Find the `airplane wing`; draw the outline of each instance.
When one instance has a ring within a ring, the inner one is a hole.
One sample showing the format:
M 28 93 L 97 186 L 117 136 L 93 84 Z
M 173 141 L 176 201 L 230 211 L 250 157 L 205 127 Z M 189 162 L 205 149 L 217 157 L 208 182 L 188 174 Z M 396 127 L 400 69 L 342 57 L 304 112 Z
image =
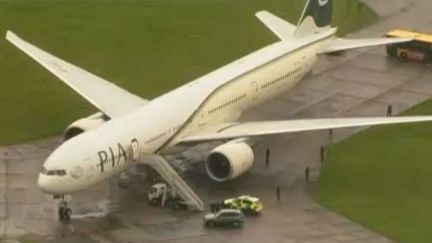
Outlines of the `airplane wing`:
M 282 40 L 292 39 L 294 33 L 296 28 L 296 26 L 291 24 L 288 22 L 266 11 L 260 11 L 255 14 L 268 28 Z
M 74 90 L 107 116 L 112 118 L 120 116 L 130 112 L 142 106 L 147 103 L 147 101 L 97 76 L 52 55 L 25 41 L 10 31 L 8 31 L 6 35 L 6 39 L 18 48 L 44 67 Z
M 318 51 L 318 54 L 322 54 L 335 52 L 348 50 L 353 49 L 373 46 L 391 44 L 407 42 L 409 42 L 413 40 L 412 38 L 381 38 L 359 39 L 349 39 L 337 38 L 331 42 L 330 45 L 326 46 L 325 48 Z
M 365 126 L 394 124 L 432 121 L 432 116 L 410 116 L 406 117 L 364 118 L 341 118 L 319 119 L 288 120 L 282 121 L 241 122 L 235 123 L 226 123 L 210 126 L 206 129 L 200 129 L 199 131 L 193 132 L 179 139 L 179 143 L 192 143 L 210 141 L 223 140 L 239 138 L 262 136 L 269 135 L 300 132 L 321 130 Z

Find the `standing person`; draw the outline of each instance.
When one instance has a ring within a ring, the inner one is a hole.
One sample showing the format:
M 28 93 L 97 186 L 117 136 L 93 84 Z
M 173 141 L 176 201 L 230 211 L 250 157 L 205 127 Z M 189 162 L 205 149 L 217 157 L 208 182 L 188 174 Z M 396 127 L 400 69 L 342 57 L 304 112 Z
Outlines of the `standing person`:
M 391 117 L 392 115 L 392 105 L 388 105 L 387 110 L 387 117 Z
M 329 143 L 332 144 L 333 142 L 333 129 L 329 129 Z
M 277 186 L 276 191 L 277 201 L 280 201 L 280 188 L 281 187 Z
M 305 169 L 305 174 L 306 182 L 309 182 L 310 169 L 307 165 Z
M 325 158 L 325 147 L 321 146 L 320 149 L 320 162 L 323 163 Z
M 270 150 L 268 147 L 266 150 L 266 162 L 265 160 L 266 169 L 270 168 L 269 167 L 270 159 Z

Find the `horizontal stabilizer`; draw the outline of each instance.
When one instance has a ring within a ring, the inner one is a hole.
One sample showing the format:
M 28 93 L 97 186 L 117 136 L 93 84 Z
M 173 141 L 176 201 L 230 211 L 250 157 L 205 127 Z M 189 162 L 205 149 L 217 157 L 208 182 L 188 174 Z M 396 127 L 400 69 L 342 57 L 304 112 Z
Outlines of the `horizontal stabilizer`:
M 180 139 L 180 143 L 191 143 L 207 141 L 225 140 L 230 139 L 280 134 L 331 129 L 379 125 L 398 124 L 402 123 L 425 122 L 432 121 L 432 116 L 408 116 L 406 117 L 358 118 L 341 118 L 319 119 L 288 120 L 282 121 L 238 122 L 240 123 L 226 123 L 212 126 L 192 133 Z
M 338 38 L 329 43 L 331 44 L 323 48 L 321 51 L 318 51 L 318 54 L 322 54 L 342 51 L 359 48 L 375 46 L 382 45 L 400 43 L 412 41 L 414 39 L 406 38 L 381 38 L 359 39 L 346 39 Z
M 136 109 L 147 103 L 147 101 L 99 77 L 52 55 L 23 40 L 19 37 L 10 31 L 8 31 L 5 38 L 14 45 L 48 70 L 74 90 L 107 116 L 114 118 L 123 115 Z
M 270 30 L 282 40 L 286 40 L 292 38 L 293 35 L 295 31 L 296 27 L 288 22 L 274 15 L 267 11 L 261 11 L 256 13 L 256 15 Z

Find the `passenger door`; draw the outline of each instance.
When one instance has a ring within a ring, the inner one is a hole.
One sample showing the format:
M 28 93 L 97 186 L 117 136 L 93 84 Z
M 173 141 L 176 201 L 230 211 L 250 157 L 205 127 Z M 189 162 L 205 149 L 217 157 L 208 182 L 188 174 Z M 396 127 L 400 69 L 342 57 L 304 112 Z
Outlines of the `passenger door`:
M 134 139 L 131 140 L 131 155 L 132 161 L 136 161 L 139 157 L 140 153 L 140 149 L 138 141 L 135 137 Z
M 226 213 L 222 212 L 220 213 L 219 214 L 216 219 L 216 224 L 225 224 L 226 222 Z
M 252 81 L 251 84 L 251 93 L 252 101 L 256 101 L 258 98 L 258 85 L 256 81 Z
M 201 111 L 200 115 L 199 113 L 198 122 L 198 126 L 200 127 L 205 125 L 206 124 L 205 113 L 204 111 Z

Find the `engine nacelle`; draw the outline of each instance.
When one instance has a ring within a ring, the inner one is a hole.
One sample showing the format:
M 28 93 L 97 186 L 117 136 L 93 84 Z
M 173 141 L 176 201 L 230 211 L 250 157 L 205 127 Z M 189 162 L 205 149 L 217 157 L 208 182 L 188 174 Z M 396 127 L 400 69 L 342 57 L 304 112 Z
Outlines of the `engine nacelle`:
M 99 112 L 85 118 L 80 119 L 72 123 L 65 131 L 64 135 L 64 139 L 65 141 L 70 139 L 80 134 L 90 130 L 98 127 L 104 123 L 109 120 L 103 113 Z
M 207 158 L 205 166 L 208 174 L 214 181 L 222 182 L 234 179 L 243 174 L 249 170 L 253 164 L 254 158 L 254 154 L 252 149 L 247 143 L 241 142 L 231 142 L 224 144 L 217 147 L 211 151 Z

